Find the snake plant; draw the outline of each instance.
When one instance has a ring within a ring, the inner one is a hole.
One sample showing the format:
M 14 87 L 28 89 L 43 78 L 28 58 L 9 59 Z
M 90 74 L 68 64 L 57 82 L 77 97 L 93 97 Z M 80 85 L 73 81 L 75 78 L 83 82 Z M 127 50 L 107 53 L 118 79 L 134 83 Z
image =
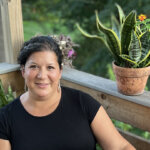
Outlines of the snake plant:
M 141 21 L 136 21 L 136 11 L 131 11 L 126 17 L 121 7 L 120 6 L 116 4 L 116 5 L 118 9 L 119 17 L 119 22 L 113 14 L 112 17 L 112 29 L 110 29 L 104 26 L 100 20 L 97 11 L 95 12 L 96 14 L 96 23 L 99 34 L 100 35 L 92 35 L 83 30 L 77 22 L 77 27 L 82 34 L 87 37 L 92 38 L 96 38 L 104 42 L 104 43 L 111 53 L 114 59 L 116 64 L 119 66 L 133 68 L 141 68 L 146 67 L 150 65 L 150 30 L 148 29 L 142 30 L 142 29 L 144 25 Z M 149 26 L 150 21 L 146 22 Z

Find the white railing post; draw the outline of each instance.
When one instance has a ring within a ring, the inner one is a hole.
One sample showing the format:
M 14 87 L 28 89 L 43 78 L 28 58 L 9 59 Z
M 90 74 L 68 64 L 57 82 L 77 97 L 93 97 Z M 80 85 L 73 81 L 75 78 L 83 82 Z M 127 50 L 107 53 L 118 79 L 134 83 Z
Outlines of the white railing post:
M 18 52 L 24 40 L 23 28 L 22 13 L 21 4 L 21 0 L 0 0 L 0 42 L 0 62 L 16 63 L 17 57 Z
M 8 5 L 8 0 L 0 0 L 0 62 L 7 62 L 12 63 L 13 61 L 12 45 L 11 43 L 10 28 L 9 20 Z

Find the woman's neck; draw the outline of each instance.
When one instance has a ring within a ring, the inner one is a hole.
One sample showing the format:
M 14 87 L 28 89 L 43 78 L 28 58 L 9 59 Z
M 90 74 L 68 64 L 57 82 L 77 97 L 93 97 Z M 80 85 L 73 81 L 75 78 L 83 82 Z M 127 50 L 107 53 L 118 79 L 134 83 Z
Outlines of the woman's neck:
M 34 96 L 28 92 L 24 93 L 20 98 L 22 104 L 26 110 L 26 111 L 35 116 L 43 116 L 47 115 L 51 113 L 56 109 L 59 104 L 61 97 L 61 89 L 58 93 L 58 91 L 52 95 L 47 98 L 45 97 L 43 98 Z

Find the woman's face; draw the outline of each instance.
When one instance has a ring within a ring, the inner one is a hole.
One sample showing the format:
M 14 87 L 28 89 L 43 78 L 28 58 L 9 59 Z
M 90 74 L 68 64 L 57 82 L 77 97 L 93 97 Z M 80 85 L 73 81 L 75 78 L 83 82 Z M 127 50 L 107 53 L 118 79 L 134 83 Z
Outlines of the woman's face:
M 28 59 L 26 63 L 24 68 L 22 70 L 22 74 L 25 80 L 25 82 L 28 88 L 29 94 L 32 96 L 40 98 L 47 97 L 51 96 L 57 92 L 58 88 L 59 81 L 61 77 L 62 70 L 59 67 L 59 65 L 57 61 L 57 57 L 55 53 L 51 51 L 39 51 L 41 52 L 36 52 L 32 54 L 31 55 Z

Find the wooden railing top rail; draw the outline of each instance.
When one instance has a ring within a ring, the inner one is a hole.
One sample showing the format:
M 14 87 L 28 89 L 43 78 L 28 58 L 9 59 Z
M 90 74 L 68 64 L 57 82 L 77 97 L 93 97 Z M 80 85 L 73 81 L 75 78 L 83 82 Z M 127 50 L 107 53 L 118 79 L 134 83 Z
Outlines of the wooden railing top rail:
M 116 97 L 129 101 L 142 105 L 149 107 L 150 107 L 150 92 L 148 91 L 143 91 L 145 92 L 141 95 L 133 96 L 127 96 L 122 94 L 117 91 L 117 87 L 116 82 L 111 80 L 107 79 L 97 76 L 84 72 L 78 70 L 65 67 L 62 75 L 62 79 L 70 81 L 83 86 L 97 90 Z M 0 74 L 2 74 L 14 71 L 19 70 L 19 67 L 20 68 L 18 64 L 0 63 Z
M 11 64 L 4 62 L 2 63 L 0 63 L 0 74 L 3 74 L 8 73 L 14 71 L 19 70 L 20 66 L 19 68 L 19 64 Z
M 67 68 L 65 68 L 65 71 L 63 73 L 62 78 L 69 81 L 82 85 L 89 88 L 95 89 L 95 90 L 103 92 L 107 94 L 112 95 L 119 98 L 129 101 L 146 106 L 150 107 L 150 92 L 146 91 L 141 95 L 135 96 L 126 96 L 122 94 L 120 94 L 117 90 L 116 82 L 111 80 L 107 79 L 97 76 L 84 72 L 73 69 Z

